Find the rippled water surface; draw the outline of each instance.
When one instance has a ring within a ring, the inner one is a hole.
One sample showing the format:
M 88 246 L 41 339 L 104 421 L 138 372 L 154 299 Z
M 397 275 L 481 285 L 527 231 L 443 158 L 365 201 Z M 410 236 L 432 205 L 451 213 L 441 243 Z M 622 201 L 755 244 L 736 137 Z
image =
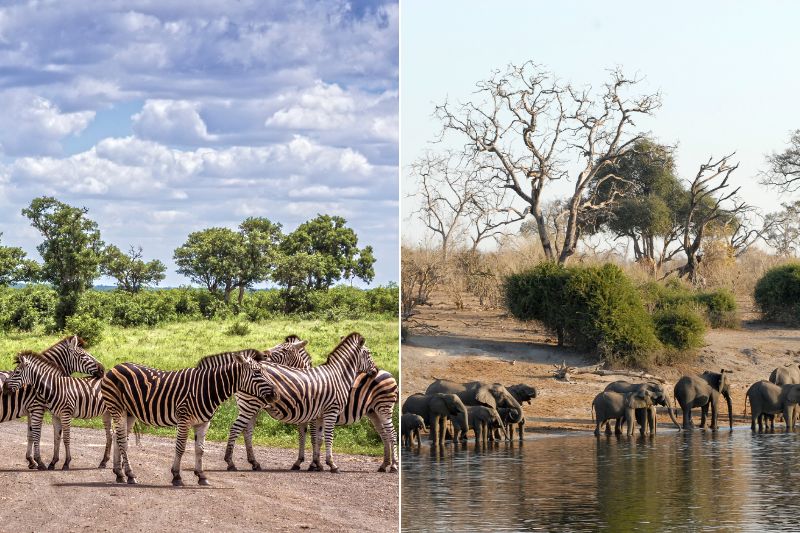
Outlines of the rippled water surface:
M 800 529 L 800 433 L 752 435 L 747 427 L 731 431 L 660 432 L 656 437 L 598 437 L 584 435 L 556 436 L 492 445 L 487 449 L 477 449 L 473 443 L 446 446 L 438 453 L 424 442 L 422 448 L 402 449 L 402 531 L 423 531 L 447 529 L 455 531 L 507 531 L 530 530 L 557 531 L 759 531 Z

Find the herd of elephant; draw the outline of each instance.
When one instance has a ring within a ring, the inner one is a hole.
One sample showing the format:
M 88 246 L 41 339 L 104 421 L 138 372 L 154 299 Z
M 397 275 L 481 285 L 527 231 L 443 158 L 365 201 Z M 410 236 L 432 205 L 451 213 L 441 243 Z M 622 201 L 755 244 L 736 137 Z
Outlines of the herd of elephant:
M 401 434 L 403 445 L 420 444 L 419 430 L 429 429 L 432 445 L 442 445 L 449 434 L 454 439 L 466 440 L 468 430 L 473 430 L 476 442 L 486 444 L 490 440 L 503 438 L 512 439 L 514 435 L 514 425 L 518 427 L 519 439 L 523 438 L 524 415 L 521 403 L 529 403 L 538 396 L 536 388 L 523 384 L 508 386 L 479 382 L 459 383 L 443 379 L 436 379 L 426 390 L 424 394 L 414 394 L 408 397 L 402 405 Z
M 476 443 L 486 444 L 490 439 L 513 439 L 516 424 L 519 438 L 523 438 L 524 416 L 521 403 L 529 403 L 537 397 L 537 388 L 523 384 L 508 386 L 477 381 L 465 383 L 436 379 L 425 392 L 408 396 L 402 407 L 401 427 L 402 443 L 407 446 L 420 443 L 420 431 L 428 428 L 432 445 L 442 445 L 447 438 L 466 440 L 468 430 L 473 430 Z M 733 429 L 733 413 L 730 389 L 730 372 L 723 369 L 719 372 L 706 371 L 697 375 L 684 375 L 674 384 L 673 395 L 682 412 L 682 424 L 677 421 L 674 405 L 663 386 L 657 382 L 632 383 L 625 381 L 614 381 L 593 399 L 592 406 L 595 435 L 599 435 L 604 425 L 606 434 L 611 434 L 614 421 L 614 434 L 622 434 L 623 423 L 629 436 L 637 425 L 642 435 L 655 435 L 657 426 L 656 406 L 664 406 L 673 424 L 679 429 L 693 429 L 692 409 L 699 408 L 701 412 L 700 427 L 705 427 L 710 412 L 709 429 L 716 431 L 721 398 L 726 401 L 730 428 Z M 761 380 L 751 385 L 746 394 L 745 415 L 748 401 L 751 408 L 751 431 L 774 430 L 775 415 L 782 415 L 787 431 L 793 430 L 796 418 L 800 418 L 800 364 L 790 364 L 773 370 L 768 380 Z

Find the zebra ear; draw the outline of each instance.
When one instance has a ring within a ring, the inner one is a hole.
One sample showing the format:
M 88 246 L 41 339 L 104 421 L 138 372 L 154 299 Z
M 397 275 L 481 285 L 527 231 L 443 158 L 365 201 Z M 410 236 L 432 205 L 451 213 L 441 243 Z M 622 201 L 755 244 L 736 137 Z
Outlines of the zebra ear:
M 242 354 L 241 353 L 238 353 L 234 354 L 234 357 L 238 363 L 243 364 L 247 364 L 250 362 L 249 359 Z
M 294 345 L 295 348 L 302 348 L 306 346 L 308 342 L 307 340 L 300 340 L 299 342 L 295 342 Z
M 69 344 L 71 348 L 76 349 L 78 349 L 77 348 L 79 344 L 79 339 L 78 335 L 73 335 L 69 340 Z

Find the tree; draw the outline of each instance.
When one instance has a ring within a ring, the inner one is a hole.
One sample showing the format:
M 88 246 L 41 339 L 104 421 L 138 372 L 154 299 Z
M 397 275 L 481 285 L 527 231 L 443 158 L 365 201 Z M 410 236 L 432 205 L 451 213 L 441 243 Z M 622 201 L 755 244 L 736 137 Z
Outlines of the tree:
M 368 246 L 362 249 L 358 248 L 358 238 L 355 232 L 346 226 L 346 220 L 340 216 L 318 215 L 317 217 L 300 225 L 297 229 L 285 237 L 280 246 L 280 250 L 283 256 L 274 276 L 276 281 L 287 289 L 297 288 L 306 289 L 327 289 L 342 278 L 348 279 L 357 278 L 369 283 L 374 277 L 373 265 L 375 261 L 372 248 Z
M 178 267 L 177 272 L 187 277 L 193 282 L 203 285 L 212 293 L 221 293 L 225 302 L 229 303 L 231 292 L 241 284 L 240 276 L 243 260 L 247 253 L 246 246 L 242 235 L 228 228 L 215 227 L 191 233 L 184 244 L 175 250 L 174 255 L 175 262 Z
M 796 256 L 800 242 L 800 201 L 796 201 L 790 204 L 782 203 L 782 210 L 777 212 L 766 215 L 764 226 L 763 237 L 766 243 L 775 250 L 776 254 L 781 257 L 791 257 Z
M 40 197 L 33 200 L 28 208 L 23 209 L 22 213 L 43 236 L 45 241 L 36 247 L 43 260 L 39 276 L 41 280 L 52 283 L 58 295 L 59 301 L 56 311 L 56 326 L 60 329 L 64 328 L 67 317 L 74 314 L 80 294 L 91 287 L 94 279 L 98 277 L 104 245 L 97 224 L 87 217 L 88 209 L 72 207 L 51 197 Z
M 800 130 L 795 130 L 791 135 L 789 141 L 789 145 L 783 152 L 770 154 L 766 159 L 770 169 L 762 175 L 762 184 L 779 188 L 784 192 L 792 192 L 797 191 L 800 186 Z
M 22 281 L 34 281 L 38 278 L 39 266 L 35 261 L 26 259 L 26 253 L 22 248 L 16 247 L 0 246 L 0 286 L 7 286 Z M 2 234 L 0 231 L 0 238 Z
M 134 293 L 138 292 L 144 287 L 150 285 L 158 285 L 165 277 L 166 266 L 158 259 L 146 262 L 142 259 L 143 253 L 142 247 L 130 247 L 128 254 L 123 253 L 118 247 L 111 245 L 105 249 L 102 267 L 103 273 L 116 279 L 119 288 L 125 291 Z
M 593 203 L 609 205 L 607 209 L 595 212 L 596 216 L 590 222 L 589 232 L 608 231 L 618 238 L 629 239 L 633 246 L 634 257 L 637 262 L 650 266 L 654 274 L 660 270 L 665 263 L 677 255 L 681 250 L 680 240 L 682 225 L 688 203 L 688 194 L 676 174 L 673 149 L 642 138 L 620 156 L 615 163 L 608 165 L 599 172 L 599 177 L 613 176 L 606 180 L 598 180 L 598 185 L 589 189 L 589 194 L 594 196 Z
M 250 217 L 241 223 L 239 228 L 243 241 L 243 254 L 240 261 L 240 270 L 238 284 L 239 291 L 238 302 L 241 306 L 245 290 L 256 283 L 271 279 L 279 257 L 279 245 L 283 238 L 281 223 L 274 223 L 266 218 Z
M 456 106 L 445 103 L 436 107 L 435 114 L 442 122 L 441 138 L 451 131 L 467 141 L 462 155 L 479 169 L 487 187 L 513 191 L 536 221 L 539 238 L 546 257 L 563 263 L 574 254 L 580 237 L 579 224 L 586 212 L 605 207 L 586 192 L 600 182 L 611 178 L 612 174 L 600 174 L 605 167 L 611 165 L 643 135 L 628 133 L 637 115 L 651 115 L 661 105 L 658 93 L 627 97 L 623 94 L 639 81 L 627 77 L 618 70 L 611 72 L 610 79 L 598 95 L 592 96 L 589 90 L 562 83 L 552 75 L 530 61 L 519 67 L 512 65 L 504 72 L 496 71 L 489 79 L 478 83 L 476 100 Z M 560 253 L 556 255 L 541 204 L 544 192 L 552 181 L 571 177 L 574 185 L 572 195 L 567 201 L 566 224 Z M 579 170 L 572 174 L 570 164 L 577 160 Z

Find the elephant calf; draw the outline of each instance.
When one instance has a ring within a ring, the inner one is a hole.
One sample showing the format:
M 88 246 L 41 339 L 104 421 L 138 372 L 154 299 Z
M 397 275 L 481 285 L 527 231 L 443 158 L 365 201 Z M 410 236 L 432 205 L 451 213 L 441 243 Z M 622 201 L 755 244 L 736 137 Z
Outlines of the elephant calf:
M 485 406 L 467 406 L 469 429 L 473 429 L 476 443 L 488 444 L 492 431 L 493 427 L 500 427 L 505 435 L 504 424 L 496 410 Z M 467 428 L 457 427 L 456 434 L 465 435 Z M 453 425 L 459 426 L 456 420 Z
M 421 445 L 420 430 L 426 431 L 425 422 L 421 416 L 413 413 L 407 413 L 402 415 L 401 420 L 401 434 L 402 444 L 409 447 L 414 445 L 416 438 L 416 444 Z
M 458 396 L 453 394 L 434 393 L 430 394 L 413 394 L 407 398 L 402 407 L 402 414 L 412 413 L 420 416 L 428 426 L 433 445 L 443 445 L 448 417 L 453 416 L 458 417 L 464 426 L 468 426 L 466 408 Z
M 780 386 L 763 380 L 752 384 L 746 394 L 751 406 L 751 431 L 756 432 L 756 422 L 758 422 L 758 432 L 763 431 L 762 423 L 763 415 L 773 415 L 783 413 L 786 431 L 793 430 L 795 414 L 798 410 L 798 403 L 800 403 L 800 384 L 789 384 Z
M 653 406 L 653 393 L 645 388 L 624 394 L 608 391 L 600 392 L 592 402 L 592 408 L 595 418 L 596 425 L 594 434 L 600 436 L 600 427 L 611 420 L 625 419 L 627 426 L 627 434 L 632 436 L 634 427 L 636 409 L 645 409 L 649 418 L 652 412 L 650 408 Z M 620 433 L 618 425 L 614 432 Z M 641 427 L 642 435 L 645 427 Z

